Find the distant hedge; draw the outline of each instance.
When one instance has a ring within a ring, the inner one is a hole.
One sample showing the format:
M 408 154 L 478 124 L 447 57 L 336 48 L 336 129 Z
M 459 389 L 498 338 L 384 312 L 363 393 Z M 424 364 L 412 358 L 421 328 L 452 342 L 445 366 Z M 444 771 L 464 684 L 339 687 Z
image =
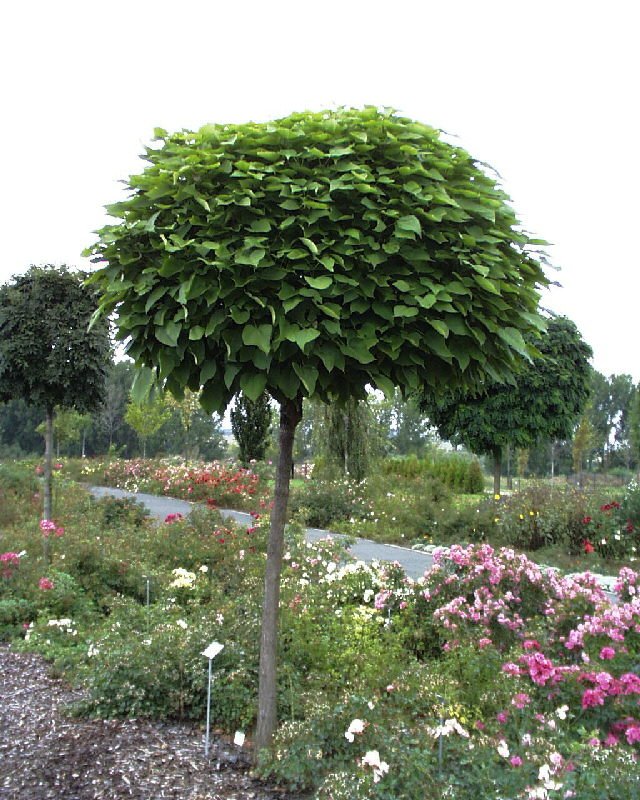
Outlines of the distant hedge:
M 419 459 L 414 455 L 404 458 L 387 458 L 381 464 L 382 472 L 386 474 L 409 478 L 420 476 L 429 476 L 439 479 L 454 492 L 472 494 L 484 492 L 484 478 L 480 464 L 477 458 L 455 453 L 441 453 Z

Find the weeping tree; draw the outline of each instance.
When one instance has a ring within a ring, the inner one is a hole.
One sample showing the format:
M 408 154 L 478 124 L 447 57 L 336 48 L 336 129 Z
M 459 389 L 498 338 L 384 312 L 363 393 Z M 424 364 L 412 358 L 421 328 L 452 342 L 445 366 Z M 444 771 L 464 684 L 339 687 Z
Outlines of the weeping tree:
M 369 470 L 373 447 L 375 420 L 367 400 L 350 399 L 344 404 L 334 403 L 326 406 L 322 431 L 322 450 L 329 462 L 337 468 L 339 473 L 359 481 L 365 478 Z
M 528 448 L 541 440 L 568 439 L 589 397 L 591 370 L 589 362 L 593 351 L 583 340 L 575 324 L 565 317 L 554 316 L 549 319 L 545 335 L 537 342 L 538 354 L 531 364 L 526 365 L 511 384 L 489 380 L 478 390 L 460 390 L 434 394 L 430 389 L 423 394 L 423 409 L 442 438 L 464 445 L 475 454 L 490 454 L 493 464 L 494 493 L 499 494 L 501 487 L 501 462 L 506 447 Z
M 251 460 L 260 461 L 264 460 L 270 439 L 273 414 L 269 394 L 265 391 L 254 401 L 247 397 L 245 393 L 241 393 L 236 399 L 230 414 L 232 432 L 239 446 L 239 458 L 242 464 L 247 466 Z
M 88 326 L 97 308 L 96 290 L 85 287 L 82 274 L 69 271 L 67 267 L 33 266 L 25 273 L 0 288 L 0 401 L 22 398 L 30 405 L 42 409 L 45 417 L 44 519 L 52 518 L 51 467 L 53 448 L 54 408 L 89 412 L 98 408 L 103 398 L 105 378 L 111 355 L 108 320 L 104 317 L 88 332 Z
M 392 395 L 396 385 L 409 394 L 426 385 L 434 390 L 478 384 L 488 374 L 497 379 L 509 377 L 530 352 L 522 334 L 540 328 L 538 288 L 545 283 L 538 245 L 519 229 L 515 215 L 495 179 L 465 151 L 442 140 L 437 130 L 387 111 L 369 109 L 295 114 L 275 122 L 203 126 L 200 130 L 169 133 L 157 128 L 153 145 L 145 150 L 145 171 L 129 179 L 129 197 L 107 208 L 118 221 L 101 229 L 97 243 L 87 251 L 100 266 L 93 282 L 103 291 L 102 312 L 118 312 L 119 333 L 140 370 L 135 390 L 139 396 L 154 379 L 179 398 L 187 389 L 199 393 L 204 408 L 221 412 L 240 390 L 255 402 L 265 390 L 280 404 L 279 454 L 265 574 L 256 739 L 257 750 L 269 745 L 276 723 L 276 657 L 280 576 L 294 437 L 305 398 L 344 403 L 365 397 L 367 384 Z

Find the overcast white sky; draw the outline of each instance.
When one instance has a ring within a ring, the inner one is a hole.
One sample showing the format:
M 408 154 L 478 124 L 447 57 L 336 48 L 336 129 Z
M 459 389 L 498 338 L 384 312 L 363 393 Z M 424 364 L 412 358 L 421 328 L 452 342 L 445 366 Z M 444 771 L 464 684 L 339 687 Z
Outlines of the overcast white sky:
M 638 7 L 633 0 L 594 3 L 589 0 L 420 0 L 341 0 L 270 0 L 90 2 L 86 1 L 2 3 L 0 30 L 2 190 L 0 196 L 2 235 L 0 283 L 34 263 L 62 263 L 87 267 L 79 253 L 95 239 L 92 232 L 107 221 L 103 206 L 122 197 L 121 181 L 144 166 L 138 157 L 157 125 L 168 129 L 197 128 L 206 123 L 270 119 L 301 110 L 370 104 L 393 107 L 404 114 L 450 132 L 475 157 L 496 167 L 525 229 L 553 243 L 550 253 L 562 286 L 545 297 L 544 305 L 573 319 L 594 351 L 594 367 L 605 374 L 628 373 L 640 382 L 640 348 L 637 335 L 640 312 L 640 267 L 637 242 L 640 214 L 640 161 Z

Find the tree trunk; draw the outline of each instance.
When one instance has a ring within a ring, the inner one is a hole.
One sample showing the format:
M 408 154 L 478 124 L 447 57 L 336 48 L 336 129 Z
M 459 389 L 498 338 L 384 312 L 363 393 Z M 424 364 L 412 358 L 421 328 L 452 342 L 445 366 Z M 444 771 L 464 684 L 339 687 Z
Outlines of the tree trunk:
M 45 444 L 44 488 L 44 502 L 43 519 L 47 520 L 51 520 L 53 515 L 52 504 L 52 462 L 53 440 L 53 424 L 54 412 L 53 408 L 47 408 L 46 413 Z M 43 536 L 43 552 L 45 564 L 49 564 L 49 541 L 48 536 Z
M 511 443 L 507 447 L 507 490 L 513 490 L 512 470 L 512 466 L 511 459 L 512 454 Z
M 552 441 L 550 447 L 551 470 L 551 478 L 553 479 L 555 476 L 555 442 Z
M 500 495 L 501 479 L 501 471 L 502 449 L 499 447 L 495 447 L 492 452 L 493 460 L 493 479 L 494 495 Z
M 52 519 L 52 469 L 53 435 L 53 420 L 54 412 L 52 408 L 47 408 L 46 413 L 45 446 L 44 486 L 44 519 L 48 520 Z
M 302 416 L 301 398 L 293 400 L 284 400 L 280 406 L 279 455 L 276 476 L 275 493 L 268 544 L 265 576 L 260 655 L 258 713 L 255 741 L 255 753 L 256 759 L 260 750 L 269 747 L 277 724 L 277 651 L 280 581 L 284 543 L 284 532 L 289 492 L 295 430 Z

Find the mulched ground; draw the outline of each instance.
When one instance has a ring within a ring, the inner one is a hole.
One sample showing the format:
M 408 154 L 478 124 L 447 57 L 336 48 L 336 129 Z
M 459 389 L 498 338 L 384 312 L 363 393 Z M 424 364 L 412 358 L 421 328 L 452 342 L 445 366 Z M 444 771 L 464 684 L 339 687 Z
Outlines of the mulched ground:
M 193 726 L 136 719 L 118 720 L 95 720 L 75 719 L 65 715 L 65 707 L 81 697 L 62 680 L 49 677 L 47 663 L 37 655 L 14 652 L 9 645 L 1 645 L 0 650 L 0 800 L 153 800 L 275 800 L 301 800 L 296 796 L 252 779 L 249 770 L 249 754 L 222 738 L 212 738 L 208 759 L 204 755 L 203 731 Z

